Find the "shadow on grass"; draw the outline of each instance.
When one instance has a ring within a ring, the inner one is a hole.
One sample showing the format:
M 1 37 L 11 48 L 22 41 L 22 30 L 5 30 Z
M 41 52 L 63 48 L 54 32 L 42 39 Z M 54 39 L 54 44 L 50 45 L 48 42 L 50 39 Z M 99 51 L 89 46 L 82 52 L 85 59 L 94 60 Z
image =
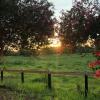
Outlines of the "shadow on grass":
M 44 83 L 48 80 L 45 78 L 37 78 L 32 80 L 33 84 L 35 82 L 40 82 Z

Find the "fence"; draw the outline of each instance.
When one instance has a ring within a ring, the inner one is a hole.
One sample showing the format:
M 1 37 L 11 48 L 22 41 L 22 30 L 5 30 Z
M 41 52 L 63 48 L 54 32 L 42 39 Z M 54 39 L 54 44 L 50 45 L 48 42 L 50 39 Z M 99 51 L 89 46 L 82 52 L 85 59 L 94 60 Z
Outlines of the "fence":
M 4 79 L 4 72 L 17 72 L 21 74 L 21 82 L 24 83 L 24 78 L 25 80 L 24 73 L 32 73 L 43 74 L 47 74 L 48 79 L 48 83 L 46 84 L 48 84 L 48 88 L 51 89 L 52 89 L 52 77 L 53 75 L 58 77 L 59 76 L 81 76 L 79 75 L 84 76 L 84 88 L 85 86 L 84 93 L 86 98 L 88 94 L 88 76 L 93 76 L 94 73 L 90 72 L 59 72 L 49 71 L 45 70 L 47 71 L 43 70 L 44 71 L 36 70 L 21 70 L 7 69 L 0 69 L 1 75 L 1 81 L 5 80 Z

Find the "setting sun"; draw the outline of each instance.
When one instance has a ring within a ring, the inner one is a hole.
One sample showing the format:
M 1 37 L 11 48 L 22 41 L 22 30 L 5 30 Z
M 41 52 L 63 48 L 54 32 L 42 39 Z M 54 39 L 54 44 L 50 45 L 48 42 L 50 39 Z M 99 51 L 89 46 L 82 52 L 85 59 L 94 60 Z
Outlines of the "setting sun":
M 50 47 L 61 47 L 61 40 L 60 42 L 59 38 L 51 38 L 50 41 Z

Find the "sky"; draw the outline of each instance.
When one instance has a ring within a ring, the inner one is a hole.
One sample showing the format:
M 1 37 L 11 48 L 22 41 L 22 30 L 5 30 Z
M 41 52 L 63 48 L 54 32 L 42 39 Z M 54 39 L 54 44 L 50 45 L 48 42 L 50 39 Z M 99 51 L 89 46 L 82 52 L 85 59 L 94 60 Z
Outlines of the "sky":
M 70 9 L 72 6 L 72 0 L 48 0 L 48 1 L 53 3 L 55 7 L 55 15 L 58 19 L 59 18 L 61 10 L 63 9 L 66 10 L 70 10 Z

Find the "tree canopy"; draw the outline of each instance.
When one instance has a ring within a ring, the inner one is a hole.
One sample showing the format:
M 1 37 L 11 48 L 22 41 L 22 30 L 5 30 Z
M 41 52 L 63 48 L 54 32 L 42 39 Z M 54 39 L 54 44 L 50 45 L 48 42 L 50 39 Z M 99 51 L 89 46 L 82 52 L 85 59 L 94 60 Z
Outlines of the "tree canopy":
M 79 43 L 83 43 L 87 41 L 89 37 L 93 39 L 97 40 L 97 39 L 100 35 L 100 27 L 99 29 L 100 23 L 100 6 L 99 8 L 100 4 L 98 7 L 98 4 L 94 4 L 94 3 L 87 1 L 89 0 L 84 0 L 84 2 L 77 1 L 75 5 L 72 7 L 70 11 L 66 11 L 62 12 L 61 23 L 60 22 L 61 26 L 61 33 L 62 33 L 64 37 L 64 41 L 67 43 L 69 43 L 75 46 L 76 45 Z
M 53 17 L 52 17 L 54 13 L 53 8 L 53 4 L 48 2 L 47 0 L 0 0 L 0 50 L 3 50 L 5 45 L 8 45 L 12 43 L 14 45 L 20 45 L 21 48 L 27 48 L 31 43 L 35 44 L 34 43 L 39 45 L 40 44 L 45 44 L 45 43 L 47 40 L 47 36 L 50 36 L 52 34 L 53 28 Z

